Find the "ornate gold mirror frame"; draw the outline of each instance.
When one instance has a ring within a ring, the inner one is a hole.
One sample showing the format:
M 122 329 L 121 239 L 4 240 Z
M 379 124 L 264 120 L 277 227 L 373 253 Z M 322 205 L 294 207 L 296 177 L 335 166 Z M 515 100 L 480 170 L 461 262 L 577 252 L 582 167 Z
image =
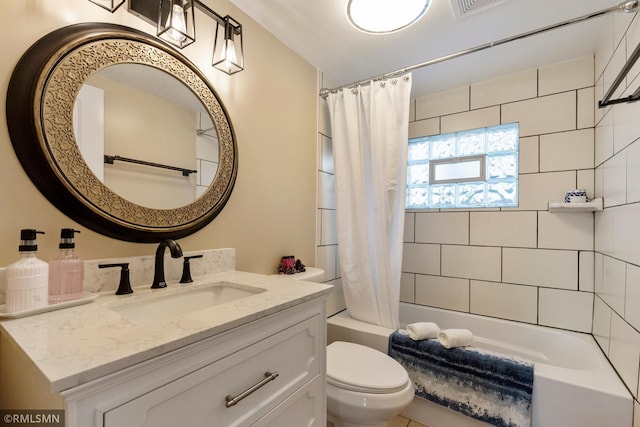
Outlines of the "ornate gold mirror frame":
M 184 237 L 204 227 L 221 211 L 231 194 L 236 179 L 238 159 L 234 132 L 226 110 L 215 92 L 202 73 L 189 60 L 167 45 L 137 30 L 113 24 L 95 23 L 84 23 L 61 28 L 41 38 L 25 53 L 16 66 L 10 80 L 7 97 L 7 121 L 13 147 L 24 169 L 32 181 L 48 200 L 64 213 L 81 224 L 95 231 L 121 240 L 141 242 L 156 242 L 162 239 Z M 199 99 L 212 118 L 219 140 L 219 161 L 218 170 L 210 187 L 191 204 L 173 209 L 157 209 L 140 206 L 121 197 L 102 183 L 88 167 L 77 145 L 72 124 L 74 103 L 81 86 L 94 73 L 106 67 L 120 63 L 133 63 L 151 66 L 170 74 L 189 88 Z

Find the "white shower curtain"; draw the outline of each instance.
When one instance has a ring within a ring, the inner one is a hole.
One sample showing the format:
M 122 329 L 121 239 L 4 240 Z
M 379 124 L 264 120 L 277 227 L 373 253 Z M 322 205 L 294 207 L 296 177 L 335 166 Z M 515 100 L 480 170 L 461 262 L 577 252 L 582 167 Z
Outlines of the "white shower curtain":
M 411 74 L 400 77 L 372 83 L 355 89 L 345 89 L 328 95 L 332 134 L 336 191 L 337 225 L 343 288 L 347 310 L 352 317 L 373 324 L 395 329 L 399 326 L 399 298 L 403 241 L 409 110 Z

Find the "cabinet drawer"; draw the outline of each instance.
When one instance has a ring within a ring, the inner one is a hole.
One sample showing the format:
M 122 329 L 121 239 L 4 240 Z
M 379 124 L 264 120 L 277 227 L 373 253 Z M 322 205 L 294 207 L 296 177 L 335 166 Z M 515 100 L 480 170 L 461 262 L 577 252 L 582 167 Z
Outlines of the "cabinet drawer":
M 321 316 L 317 315 L 308 319 L 176 380 L 141 396 L 104 414 L 104 427 L 142 426 L 157 427 L 191 426 L 196 427 L 212 426 L 216 427 L 249 425 L 278 405 L 321 371 L 319 355 L 324 351 Z M 237 396 L 264 380 L 266 372 L 277 373 L 277 377 L 258 388 L 231 407 L 226 407 L 226 396 Z
M 316 376 L 316 378 L 297 391 L 286 400 L 255 423 L 251 427 L 326 427 L 325 382 L 324 378 L 320 376 Z

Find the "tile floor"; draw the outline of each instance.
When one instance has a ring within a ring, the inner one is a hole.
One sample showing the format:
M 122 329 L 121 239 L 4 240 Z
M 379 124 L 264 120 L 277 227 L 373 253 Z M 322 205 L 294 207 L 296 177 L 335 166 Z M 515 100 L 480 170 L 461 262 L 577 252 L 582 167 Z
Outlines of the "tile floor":
M 388 423 L 389 427 L 430 427 L 422 424 L 400 415 L 399 415 L 391 419 Z M 326 427 L 333 427 L 333 424 L 328 422 Z
M 416 421 L 410 420 L 410 419 L 400 415 L 399 415 L 388 421 L 389 427 L 429 427 Z

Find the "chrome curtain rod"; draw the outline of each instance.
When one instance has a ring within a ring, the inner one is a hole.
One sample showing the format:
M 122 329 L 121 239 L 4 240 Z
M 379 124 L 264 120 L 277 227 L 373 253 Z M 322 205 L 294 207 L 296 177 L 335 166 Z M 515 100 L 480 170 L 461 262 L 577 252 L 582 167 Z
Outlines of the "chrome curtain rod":
M 615 12 L 620 12 L 631 13 L 637 9 L 640 0 L 628 0 L 606 9 L 545 27 L 481 45 L 437 58 L 394 71 L 334 88 L 322 88 L 318 94 L 325 99 L 329 93 L 335 93 L 342 89 L 356 87 L 360 85 L 368 84 L 373 81 L 377 81 L 400 75 L 415 70 L 477 52 L 518 40 L 526 38 L 569 25 L 582 22 Z

